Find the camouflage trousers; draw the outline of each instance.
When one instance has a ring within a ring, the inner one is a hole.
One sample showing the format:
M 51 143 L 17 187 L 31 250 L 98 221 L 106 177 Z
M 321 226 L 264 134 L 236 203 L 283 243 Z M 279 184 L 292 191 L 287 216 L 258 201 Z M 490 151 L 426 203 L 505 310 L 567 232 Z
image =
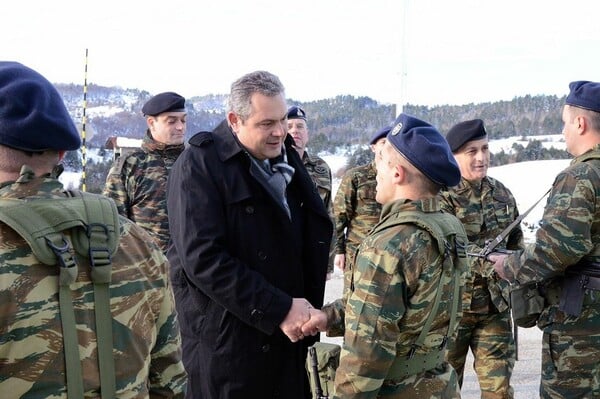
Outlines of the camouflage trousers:
M 553 399 L 600 398 L 600 330 L 592 333 L 583 326 L 579 331 L 567 333 L 563 331 L 544 332 L 542 346 L 542 367 L 540 391 L 540 397 L 544 399 Z
M 456 334 L 450 342 L 448 349 L 448 360 L 455 369 L 458 375 L 460 385 L 462 386 L 464 374 L 464 368 L 469 348 L 471 349 L 474 359 L 474 367 L 480 386 L 482 399 L 511 399 L 515 396 L 510 382 L 515 360 L 515 347 L 509 310 L 504 312 L 489 314 L 479 314 L 468 312 L 464 312 Z

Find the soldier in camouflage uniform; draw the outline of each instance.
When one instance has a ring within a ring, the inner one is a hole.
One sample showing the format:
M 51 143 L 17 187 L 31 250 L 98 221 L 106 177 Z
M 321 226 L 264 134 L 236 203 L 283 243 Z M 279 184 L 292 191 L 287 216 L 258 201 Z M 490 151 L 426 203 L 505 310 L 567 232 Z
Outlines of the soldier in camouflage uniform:
M 513 398 L 514 394 L 510 381 L 515 361 L 515 348 L 509 304 L 509 285 L 495 274 L 491 262 L 481 258 L 471 258 L 471 272 L 463 297 L 463 316 L 456 336 L 449 345 L 449 360 L 459 375 L 459 381 L 462 387 L 465 362 L 470 347 L 473 353 L 475 370 L 478 377 L 482 398 Z M 458 186 L 442 191 L 442 196 L 450 209 L 463 223 L 470 242 L 469 252 L 478 253 L 485 246 L 486 242 L 495 238 L 519 216 L 515 199 L 510 190 L 497 180 L 486 175 L 490 160 L 488 137 L 482 120 L 476 119 L 458 123 L 449 130 L 446 138 L 461 170 L 462 177 Z M 523 248 L 523 232 L 517 225 L 497 248 L 516 250 Z
M 306 149 L 309 139 L 305 110 L 297 106 L 291 106 L 288 111 L 287 118 L 288 133 L 294 140 L 294 146 L 315 185 L 320 196 L 333 222 L 332 191 L 332 175 L 331 170 L 327 163 L 321 158 L 315 155 L 310 155 Z M 327 270 L 327 279 L 330 279 L 333 272 L 334 250 L 334 245 L 335 235 L 332 239 L 332 247 Z
M 383 204 L 381 219 L 360 246 L 356 260 L 353 290 L 346 301 L 345 297 L 323 307 L 322 311 L 312 310 L 310 320 L 302 328 L 307 335 L 326 330 L 329 336 L 344 333 L 344 343 L 335 379 L 335 398 L 461 398 L 455 370 L 445 360 L 445 343 L 455 329 L 460 315 L 460 293 L 466 277 L 466 234 L 459 220 L 449 213 L 442 213 L 437 193 L 442 186 L 458 184 L 460 171 L 445 141 L 438 131 L 429 124 L 401 113 L 381 150 L 381 156 L 377 164 L 377 201 Z
M 335 227 L 335 254 L 334 265 L 344 272 L 344 293 L 350 288 L 356 251 L 373 226 L 379 221 L 382 206 L 375 200 L 376 172 L 375 159 L 368 164 L 352 168 L 345 173 L 336 194 L 333 207 Z M 384 127 L 374 134 L 369 143 L 372 151 L 377 154 L 386 140 L 386 135 L 390 132 L 391 127 Z
M 113 282 L 109 284 L 110 310 L 112 321 L 115 386 L 115 398 L 183 397 L 187 377 L 181 361 L 180 337 L 172 291 L 168 281 L 166 259 L 144 230 L 124 218 L 118 218 L 120 225 L 119 245 L 112 258 Z M 26 240 L 8 225 L 0 222 L 0 369 L 0 392 L 2 397 L 67 398 L 68 371 L 65 364 L 67 342 L 63 343 L 62 306 L 59 301 L 59 265 L 43 264 L 33 253 Z M 35 71 L 15 62 L 0 62 L 0 155 L 0 210 L 4 214 L 10 203 L 54 200 L 64 203 L 67 193 L 57 178 L 62 169 L 57 166 L 67 150 L 77 150 L 81 143 L 78 133 L 58 93 L 50 83 Z M 76 281 L 70 285 L 77 329 L 79 356 L 82 372 L 80 380 L 84 397 L 100 397 L 100 382 L 97 338 L 99 334 L 95 319 L 95 292 L 90 281 L 89 260 L 77 255 L 78 273 Z M 66 240 L 73 240 L 73 230 L 65 230 Z
M 130 219 L 147 230 L 165 253 L 170 239 L 166 200 L 166 189 L 168 176 L 172 166 L 184 148 L 184 140 L 186 128 L 185 98 L 175 93 L 165 92 L 152 97 L 142 108 L 148 127 L 142 144 L 142 148 L 116 159 L 107 176 L 103 194 L 113 199 L 117 205 L 120 214 Z
M 523 252 L 511 255 L 489 255 L 498 274 L 519 285 L 537 283 L 545 299 L 544 309 L 537 321 L 537 325 L 543 332 L 540 398 L 600 398 L 600 82 L 577 81 L 570 84 L 570 90 L 562 113 L 563 133 L 568 151 L 575 157 L 569 166 L 555 178 L 534 243 L 530 244 Z

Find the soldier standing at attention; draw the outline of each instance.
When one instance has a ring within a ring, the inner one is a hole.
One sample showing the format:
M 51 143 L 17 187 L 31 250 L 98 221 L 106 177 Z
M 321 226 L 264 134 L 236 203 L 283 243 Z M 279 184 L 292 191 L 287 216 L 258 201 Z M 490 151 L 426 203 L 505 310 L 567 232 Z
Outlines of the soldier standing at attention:
M 315 185 L 320 196 L 323 201 L 328 212 L 333 222 L 332 191 L 332 175 L 331 170 L 327 163 L 321 158 L 315 155 L 310 155 L 306 149 L 309 139 L 309 131 L 307 125 L 306 114 L 304 110 L 297 106 L 293 106 L 288 109 L 287 119 L 288 133 L 294 140 L 294 146 Z M 329 280 L 333 271 L 333 242 L 332 245 L 332 252 L 327 270 L 327 279 Z
M 346 301 L 345 297 L 323 307 L 322 312 L 312 308 L 310 320 L 302 327 L 305 335 L 327 330 L 329 336 L 344 332 L 344 343 L 335 379 L 335 398 L 460 398 L 456 371 L 445 361 L 447 339 L 453 334 L 460 316 L 460 296 L 467 272 L 466 251 L 467 238 L 463 226 L 455 216 L 441 211 L 438 193 L 441 187 L 452 186 L 460 181 L 460 171 L 445 140 L 437 130 L 427 123 L 402 113 L 397 119 L 383 146 L 377 164 L 377 181 L 376 200 L 383 205 L 381 220 L 361 244 L 356 258 L 353 290 Z
M 141 149 L 117 158 L 107 176 L 103 194 L 113 199 L 117 205 L 120 214 L 130 219 L 147 230 L 165 253 L 170 239 L 169 231 L 166 198 L 167 179 L 172 166 L 183 150 L 186 128 L 185 98 L 173 92 L 165 92 L 152 97 L 142 108 L 142 112 L 146 118 L 147 128 Z
M 448 359 L 457 372 L 462 386 L 466 358 L 470 347 L 473 353 L 475 370 L 478 377 L 482 399 L 502 399 L 513 398 L 514 394 L 510 382 L 515 360 L 515 348 L 509 304 L 509 284 L 494 273 L 492 262 L 482 258 L 470 258 L 471 273 L 463 297 L 463 315 L 455 338 L 450 342 Z M 442 191 L 442 197 L 464 226 L 471 244 L 469 252 L 479 253 L 488 241 L 494 239 L 519 216 L 515 199 L 510 190 L 497 180 L 487 176 L 490 159 L 488 137 L 482 120 L 475 119 L 458 123 L 448 131 L 446 138 L 461 170 L 461 182 L 456 186 Z M 516 250 L 523 248 L 523 232 L 517 225 L 497 248 Z
M 528 245 L 524 251 L 509 256 L 493 254 L 488 257 L 495 262 L 494 268 L 500 276 L 518 285 L 537 283 L 545 299 L 544 309 L 537 321 L 537 326 L 543 331 L 540 397 L 546 399 L 571 398 L 600 398 L 600 82 L 578 81 L 572 83 L 562 112 L 563 130 L 567 151 L 575 157 L 569 166 L 557 175 L 554 181 L 534 243 Z
M 381 205 L 375 200 L 376 172 L 375 160 L 379 151 L 385 142 L 391 127 L 384 127 L 376 132 L 372 137 L 369 143 L 371 149 L 375 155 L 375 159 L 371 163 L 350 169 L 344 175 L 337 191 L 333 206 L 335 227 L 335 252 L 334 265 L 344 272 L 344 293 L 350 286 L 352 279 L 353 268 L 356 252 L 359 246 L 371 229 L 379 220 L 381 212 Z
M 78 132 L 58 92 L 46 79 L 36 72 L 16 62 L 0 62 L 0 390 L 2 398 L 160 398 L 183 398 L 187 378 L 181 360 L 181 342 L 172 290 L 168 279 L 166 258 L 145 230 L 119 215 L 112 201 L 101 195 L 66 190 L 58 179 L 65 152 L 78 150 L 81 144 Z

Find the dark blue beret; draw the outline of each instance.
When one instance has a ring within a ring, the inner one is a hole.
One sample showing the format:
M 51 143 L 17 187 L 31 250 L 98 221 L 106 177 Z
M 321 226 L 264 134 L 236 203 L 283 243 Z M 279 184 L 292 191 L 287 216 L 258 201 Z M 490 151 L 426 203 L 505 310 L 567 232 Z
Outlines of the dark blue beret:
M 487 133 L 484 127 L 484 122 L 480 119 L 475 119 L 473 120 L 463 121 L 453 126 L 448 132 L 446 136 L 450 148 L 453 153 L 457 152 L 462 146 L 468 142 L 486 137 Z
M 289 108 L 287 115 L 287 119 L 301 119 L 306 120 L 306 115 L 305 111 L 301 108 L 297 106 L 293 106 Z
M 45 78 L 37 72 L 17 62 L 0 61 L 0 144 L 19 150 L 38 152 L 48 150 L 77 150 L 81 145 L 81 140 L 77 129 L 65 106 L 64 102 L 55 87 Z
M 173 92 L 166 92 L 155 95 L 142 106 L 142 113 L 147 116 L 156 116 L 162 113 L 169 112 L 185 112 L 185 98 L 178 94 Z
M 569 84 L 570 92 L 566 99 L 566 104 L 598 112 L 600 112 L 600 83 L 588 81 L 574 81 Z
M 391 126 L 387 126 L 380 129 L 374 133 L 369 142 L 370 146 L 374 144 L 380 139 L 387 136 L 392 127 Z
M 459 167 L 446 141 L 436 128 L 427 123 L 412 116 L 402 113 L 397 118 L 392 129 L 387 136 L 387 140 L 413 165 L 432 181 L 440 185 L 449 187 L 457 185 L 460 181 L 461 175 Z

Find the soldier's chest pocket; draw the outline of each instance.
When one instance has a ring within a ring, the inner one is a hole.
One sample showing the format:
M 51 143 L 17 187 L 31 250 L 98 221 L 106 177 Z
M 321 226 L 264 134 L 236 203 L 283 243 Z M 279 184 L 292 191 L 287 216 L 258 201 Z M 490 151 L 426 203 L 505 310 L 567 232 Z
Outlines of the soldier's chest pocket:
M 376 185 L 374 184 L 363 184 L 357 187 L 357 197 L 360 199 L 375 200 L 376 194 Z
M 507 225 L 514 219 L 512 215 L 512 207 L 511 202 L 509 197 L 505 195 L 494 195 L 493 199 L 492 208 L 495 219 L 500 227 Z
M 484 217 L 481 211 L 480 207 L 476 208 L 468 207 L 461 207 L 456 210 L 456 214 L 457 218 L 461 221 L 470 240 L 474 241 L 474 237 L 477 237 L 481 231 L 484 224 Z

